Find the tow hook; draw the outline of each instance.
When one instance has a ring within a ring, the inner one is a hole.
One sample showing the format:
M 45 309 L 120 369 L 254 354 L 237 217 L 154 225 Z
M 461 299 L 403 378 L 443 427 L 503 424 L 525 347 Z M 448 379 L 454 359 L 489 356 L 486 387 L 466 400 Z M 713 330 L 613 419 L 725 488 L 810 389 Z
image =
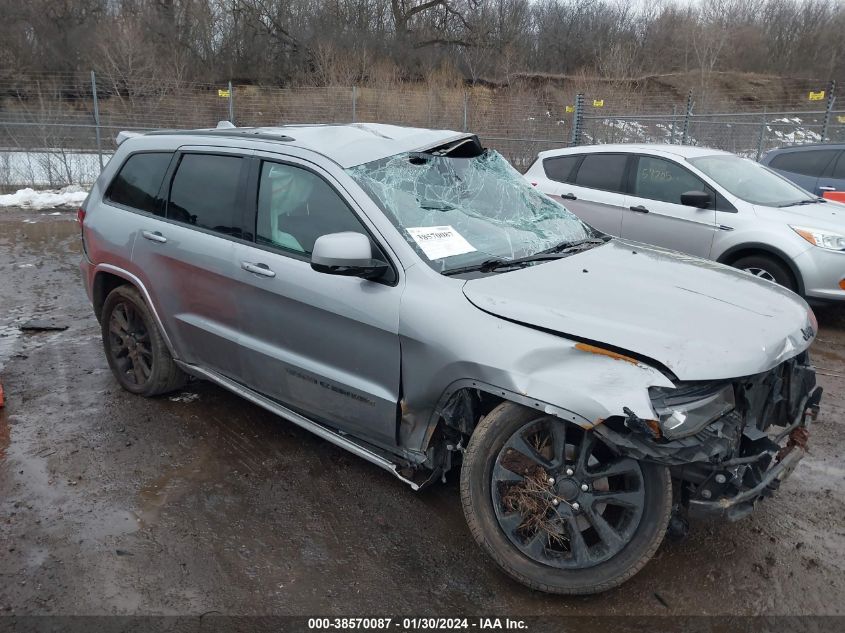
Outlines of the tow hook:
M 809 430 L 805 427 L 797 427 L 789 434 L 787 444 L 778 452 L 776 461 L 779 462 L 796 447 L 802 450 L 806 450 L 809 438 Z

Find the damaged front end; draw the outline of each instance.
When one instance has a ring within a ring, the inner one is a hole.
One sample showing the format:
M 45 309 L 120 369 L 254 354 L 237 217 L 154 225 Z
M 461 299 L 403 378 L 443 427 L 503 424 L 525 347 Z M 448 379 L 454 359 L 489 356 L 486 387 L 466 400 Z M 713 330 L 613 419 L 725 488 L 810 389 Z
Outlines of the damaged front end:
M 815 385 L 815 372 L 806 351 L 764 373 L 735 380 L 709 383 L 679 383 L 673 389 L 651 388 L 650 393 L 657 420 L 642 420 L 628 410 L 625 416 L 612 417 L 595 429 L 608 443 L 629 456 L 670 466 L 673 478 L 682 484 L 676 487 L 677 505 L 696 515 L 720 515 L 734 521 L 748 514 L 758 500 L 770 496 L 804 456 L 808 437 L 807 426 L 817 415 L 822 389 Z

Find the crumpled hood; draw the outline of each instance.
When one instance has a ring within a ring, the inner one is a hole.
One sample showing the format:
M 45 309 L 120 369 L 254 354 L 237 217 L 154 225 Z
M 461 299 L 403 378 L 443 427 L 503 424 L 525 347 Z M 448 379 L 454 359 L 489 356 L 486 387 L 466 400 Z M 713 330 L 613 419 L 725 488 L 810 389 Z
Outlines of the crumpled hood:
M 477 307 L 493 315 L 579 339 L 626 350 L 666 366 L 680 380 L 706 380 L 739 377 L 763 372 L 809 347 L 815 334 L 807 304 L 799 297 L 782 287 L 720 264 L 640 244 L 614 240 L 604 245 L 558 260 L 469 281 L 464 286 L 464 295 Z

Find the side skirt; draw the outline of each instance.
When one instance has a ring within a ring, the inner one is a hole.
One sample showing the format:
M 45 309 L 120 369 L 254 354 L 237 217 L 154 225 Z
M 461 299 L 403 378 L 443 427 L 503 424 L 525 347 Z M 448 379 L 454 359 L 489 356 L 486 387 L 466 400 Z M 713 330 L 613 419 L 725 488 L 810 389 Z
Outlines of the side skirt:
M 252 390 L 216 372 L 197 366 L 174 360 L 186 373 L 208 380 L 265 409 L 295 424 L 325 440 L 350 452 L 390 472 L 396 477 L 411 487 L 415 492 L 423 487 L 399 473 L 400 465 L 343 435 L 307 418 Z

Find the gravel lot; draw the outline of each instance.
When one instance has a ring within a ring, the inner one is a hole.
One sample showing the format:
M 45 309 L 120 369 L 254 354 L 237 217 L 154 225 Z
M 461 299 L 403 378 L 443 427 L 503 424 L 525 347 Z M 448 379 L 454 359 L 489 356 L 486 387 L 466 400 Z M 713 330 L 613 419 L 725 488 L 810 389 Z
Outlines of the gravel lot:
M 736 524 L 694 523 L 689 537 L 681 543 L 664 543 L 654 560 L 629 583 L 600 597 L 564 598 L 535 593 L 508 579 L 476 547 L 463 520 L 456 481 L 416 494 L 385 472 L 208 383 L 195 382 L 180 396 L 149 400 L 124 393 L 112 378 L 101 348 L 99 329 L 78 276 L 79 242 L 74 212 L 0 212 L 0 379 L 7 395 L 0 421 L 0 614 L 120 614 L 471 615 L 555 615 L 845 614 L 845 468 L 843 462 L 845 387 L 845 307 L 817 309 L 821 330 L 813 352 L 826 393 L 818 422 L 811 432 L 810 454 L 774 498 L 762 504 L 754 515 Z M 17 326 L 35 316 L 69 326 L 65 331 L 21 333 Z

